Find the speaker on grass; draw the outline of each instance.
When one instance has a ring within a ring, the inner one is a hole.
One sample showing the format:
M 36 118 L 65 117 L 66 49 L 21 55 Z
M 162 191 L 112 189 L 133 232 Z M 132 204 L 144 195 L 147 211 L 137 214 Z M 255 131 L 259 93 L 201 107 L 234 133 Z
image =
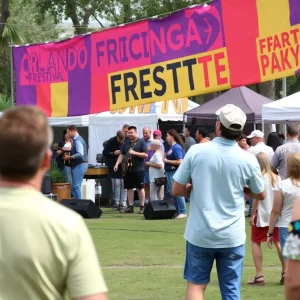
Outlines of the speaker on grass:
M 66 199 L 62 200 L 61 204 L 75 211 L 80 214 L 83 218 L 92 219 L 96 218 L 100 218 L 102 211 L 93 201 L 89 200 L 79 200 L 69 199 Z
M 175 206 L 172 202 L 171 200 L 165 200 L 151 201 L 151 199 L 145 207 L 144 211 L 144 215 L 145 219 L 149 220 L 162 219 L 172 219 L 175 214 L 176 214 L 176 210 Z
M 43 179 L 41 190 L 42 193 L 45 194 L 50 194 L 52 191 L 51 178 L 49 174 L 47 173 L 46 173 Z

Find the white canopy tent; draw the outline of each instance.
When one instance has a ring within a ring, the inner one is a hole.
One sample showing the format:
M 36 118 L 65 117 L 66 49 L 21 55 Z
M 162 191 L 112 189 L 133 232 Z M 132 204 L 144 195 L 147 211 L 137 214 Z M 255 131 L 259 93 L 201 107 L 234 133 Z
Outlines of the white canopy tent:
M 183 113 L 198 106 L 199 105 L 187 98 L 179 98 L 179 99 L 163 101 L 144 105 L 136 106 L 124 109 L 120 109 L 115 111 L 109 111 L 97 114 L 71 117 L 49 117 L 48 119 L 50 126 L 57 127 L 65 127 L 72 124 L 78 127 L 88 127 L 89 161 L 90 164 L 96 164 L 96 154 L 102 153 L 103 147 L 103 142 L 116 134 L 117 130 L 120 130 L 124 124 L 128 124 L 135 125 L 138 129 L 139 136 L 142 136 L 142 128 L 146 126 L 151 128 L 153 130 L 157 128 L 158 124 L 158 120 L 165 121 L 183 121 Z
M 131 124 L 137 127 L 138 135 L 141 136 L 142 134 L 142 130 L 144 127 L 157 128 L 157 118 L 156 114 L 149 114 L 142 117 L 133 115 L 134 116 L 122 115 L 117 117 L 117 119 L 111 116 L 101 116 L 101 122 L 99 122 L 99 117 L 90 117 L 89 132 L 89 164 L 96 164 L 96 155 L 103 152 L 103 143 L 110 138 L 116 135 L 116 132 L 121 129 L 124 124 Z
M 50 126 L 59 127 L 65 127 L 72 124 L 73 125 L 80 127 L 85 127 L 89 125 L 89 119 L 90 115 L 82 115 L 84 116 L 65 117 L 48 117 L 49 124 Z
M 115 135 L 117 131 L 121 129 L 124 124 L 133 125 L 137 127 L 139 136 L 142 136 L 142 131 L 143 127 L 149 127 L 153 130 L 158 127 L 158 120 L 167 121 L 183 121 L 183 113 L 198 106 L 197 104 L 187 98 L 180 98 L 180 99 L 158 102 L 124 109 L 120 109 L 116 111 L 109 111 L 90 116 L 89 121 L 89 163 L 94 164 L 96 163 L 96 155 L 103 152 L 103 142 Z
M 262 118 L 263 124 L 284 124 L 297 121 L 300 121 L 300 92 L 299 92 L 282 99 L 272 102 L 273 103 L 263 105 L 262 110 Z

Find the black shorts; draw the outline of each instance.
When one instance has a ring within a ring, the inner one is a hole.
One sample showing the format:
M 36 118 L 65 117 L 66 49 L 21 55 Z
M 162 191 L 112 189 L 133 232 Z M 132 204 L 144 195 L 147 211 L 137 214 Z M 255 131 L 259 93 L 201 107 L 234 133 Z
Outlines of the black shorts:
M 138 189 L 143 189 L 144 187 L 144 170 L 135 172 L 130 172 L 124 176 L 124 189 L 131 189 L 135 188 Z

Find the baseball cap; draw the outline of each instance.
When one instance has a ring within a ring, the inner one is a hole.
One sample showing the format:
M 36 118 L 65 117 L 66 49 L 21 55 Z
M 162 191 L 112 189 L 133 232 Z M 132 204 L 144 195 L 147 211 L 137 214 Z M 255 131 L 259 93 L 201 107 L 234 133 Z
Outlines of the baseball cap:
M 222 123 L 224 127 L 230 130 L 235 131 L 242 131 L 246 122 L 246 116 L 244 112 L 238 107 L 232 104 L 227 104 L 217 111 L 216 113 L 219 117 L 220 122 Z
M 257 137 L 262 138 L 264 137 L 264 133 L 262 131 L 258 130 L 256 130 L 252 131 L 252 133 L 246 138 L 252 139 L 250 138 Z
M 153 135 L 157 135 L 155 136 L 160 135 L 161 136 L 162 135 L 161 131 L 157 129 L 158 130 L 154 130 Z

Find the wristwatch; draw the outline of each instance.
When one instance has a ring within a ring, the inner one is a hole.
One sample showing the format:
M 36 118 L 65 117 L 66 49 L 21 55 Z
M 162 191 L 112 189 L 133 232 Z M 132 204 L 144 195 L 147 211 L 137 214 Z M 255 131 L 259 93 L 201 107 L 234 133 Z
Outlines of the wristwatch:
M 272 237 L 273 235 L 273 233 L 267 233 L 267 237 Z

